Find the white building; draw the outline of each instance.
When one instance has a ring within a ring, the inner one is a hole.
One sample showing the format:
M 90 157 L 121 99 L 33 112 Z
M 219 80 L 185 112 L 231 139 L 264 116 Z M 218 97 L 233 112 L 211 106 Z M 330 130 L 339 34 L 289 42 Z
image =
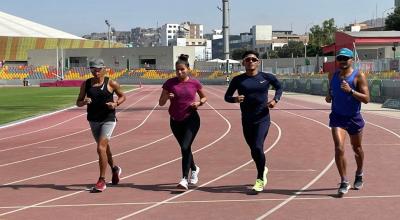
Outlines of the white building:
M 211 42 L 204 38 L 203 25 L 199 24 L 195 24 L 188 22 L 184 22 L 180 24 L 166 24 L 162 26 L 161 41 L 161 46 L 181 46 L 185 47 L 186 46 L 195 47 L 195 55 L 194 59 L 199 60 L 206 60 L 211 59 L 212 55 L 211 49 L 212 45 Z
M 223 38 L 223 35 L 222 30 L 218 29 L 215 29 L 211 31 L 213 32 L 212 35 L 212 40 L 221 39 Z
M 169 42 L 174 39 L 176 39 L 177 34 L 179 30 L 179 24 L 166 24 L 162 26 L 161 31 L 161 46 L 169 46 Z
M 264 41 L 268 41 L 272 40 L 272 25 L 254 25 L 251 29 L 251 33 L 253 37 L 252 44 L 254 49 L 260 40 L 262 42 Z

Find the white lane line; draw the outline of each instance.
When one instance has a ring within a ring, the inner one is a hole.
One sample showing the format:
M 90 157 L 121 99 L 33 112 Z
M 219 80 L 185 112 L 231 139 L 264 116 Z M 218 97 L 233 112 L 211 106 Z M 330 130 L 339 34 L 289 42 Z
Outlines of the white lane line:
M 19 134 L 17 135 L 9 136 L 1 138 L 0 139 L 1 140 L 3 140 L 18 137 L 22 136 L 39 132 L 50 129 L 51 128 L 64 124 L 77 118 L 83 116 L 87 114 L 85 113 L 78 115 L 69 119 L 58 123 L 51 126 L 36 130 Z M 54 112 L 54 114 L 57 113 L 65 111 L 70 109 L 77 108 L 78 108 L 77 106 L 73 106 L 66 109 L 61 110 L 58 112 Z M 137 90 L 138 89 L 135 89 L 127 91 L 127 93 L 133 91 Z M 140 93 L 135 93 L 129 96 L 129 97 L 134 95 L 138 95 Z M 51 113 L 50 113 L 46 115 L 43 115 L 43 117 L 51 115 Z M 37 117 L 33 118 L 30 120 L 38 119 Z
M 27 119 L 12 123 L 0 126 L 0 130 L 4 128 L 6 128 L 14 126 L 25 123 L 39 119 L 56 114 L 72 109 L 77 108 L 77 106 L 72 106 L 70 107 L 56 111 L 49 113 L 37 116 Z M 126 91 L 129 92 L 139 89 L 140 88 L 137 88 L 132 90 Z
M 378 125 L 370 122 L 368 121 L 365 122 L 367 123 L 382 129 L 394 135 L 399 138 L 400 138 L 400 135 L 393 131 L 384 127 Z M 287 102 L 284 102 L 290 105 L 292 105 L 304 108 L 305 109 L 313 109 L 302 105 L 295 104 Z M 330 113 L 330 112 L 319 110 L 315 110 L 321 112 L 328 114 Z
M 7 215 L 24 210 L 38 206 L 44 204 L 58 200 L 65 198 L 70 197 L 83 192 L 86 192 L 86 188 L 85 190 L 83 190 L 68 194 L 58 197 L 48 200 L 34 204 L 29 206 L 25 206 L 16 210 L 10 211 L 5 213 L 1 213 L 0 216 L 4 216 Z M 16 183 L 21 182 L 32 179 L 37 178 L 64 171 L 69 170 L 80 167 L 90 164 L 99 162 L 98 161 L 99 160 L 93 161 L 64 169 L 49 173 L 40 175 L 40 176 L 33 177 L 18 181 L 12 183 L 4 184 L 4 186 L 9 185 Z M 115 155 L 115 157 L 131 152 L 135 150 L 149 146 L 153 144 L 161 141 L 172 136 L 172 134 L 169 134 L 169 135 L 152 142 L 141 146 L 137 148 Z M 120 178 L 123 179 L 125 178 Z
M 331 168 L 335 161 L 334 158 L 329 162 L 329 163 L 317 176 L 301 189 L 299 191 L 295 192 L 295 195 L 291 196 L 278 205 L 261 216 L 257 218 L 257 220 L 262 219 L 263 219 L 282 207 L 294 199 L 304 191 L 307 189 L 317 181 Z M 324 124 L 319 121 L 300 115 L 287 111 L 283 111 L 289 114 L 291 114 L 304 119 L 312 121 L 325 127 L 329 129 L 331 129 L 326 125 Z
M 314 172 L 318 170 L 310 169 L 269 169 L 268 172 Z M 250 168 L 252 169 L 242 169 L 245 171 L 253 171 L 257 169 L 254 168 Z
M 16 164 L 33 160 L 50 156 L 66 152 L 78 149 L 95 144 L 95 142 L 91 142 L 86 144 L 77 146 L 78 147 L 68 148 L 68 149 L 55 152 L 42 155 L 25 159 L 8 163 L 4 164 L 0 164 L 0 168 L 3 167 L 12 165 Z M 137 129 L 143 125 L 147 120 L 153 112 L 154 110 L 157 106 L 157 104 L 156 104 L 143 121 L 137 126 L 131 129 L 113 136 L 110 138 L 112 139 L 131 132 Z
M 2 140 L 9 139 L 26 135 L 35 133 L 49 129 L 66 123 L 80 117 L 84 115 L 86 115 L 86 113 L 82 114 L 80 114 L 67 120 L 61 122 L 53 125 L 51 126 L 36 130 L 20 134 L 11 136 L 3 137 L 5 138 L 0 138 L 0 140 Z M 75 107 L 71 107 L 71 109 L 73 108 Z
M 223 118 L 228 125 L 228 127 L 224 134 L 223 134 L 218 138 L 212 142 L 208 144 L 203 147 L 196 150 L 191 153 L 194 154 L 195 154 L 203 150 L 208 148 L 216 143 L 222 139 L 229 133 L 231 129 L 231 125 L 229 121 L 223 116 L 213 107 L 208 103 L 207 103 L 217 114 Z M 136 173 L 129 175 L 128 175 L 123 178 L 129 178 L 140 174 L 146 172 L 153 170 L 166 165 L 172 163 L 181 159 L 183 157 L 179 157 L 174 159 L 158 165 L 153 167 Z
M 86 190 L 82 190 L 82 191 L 75 192 L 73 193 L 58 197 L 38 203 L 28 206 L 15 210 L 0 214 L 0 217 L 31 208 L 44 204 L 51 202 L 68 197 L 84 192 L 86 192 Z M 217 140 L 223 139 L 222 138 L 228 134 L 231 128 L 231 125 L 227 119 L 221 115 L 218 111 L 214 109 L 214 111 L 224 119 L 228 124 L 228 127 L 227 131 Z M 134 174 L 129 175 L 122 178 L 120 179 L 125 179 L 139 174 L 144 173 L 144 171 L 141 171 Z M 169 137 L 173 135 L 171 134 L 169 135 L 156 141 L 143 146 L 141 148 L 152 144 Z M 71 169 L 86 165 L 92 163 L 98 162 L 97 160 L 88 163 L 79 165 L 74 167 L 67 168 L 67 169 Z M 193 154 L 207 148 L 212 145 L 207 145 L 207 146 L 197 150 L 197 151 L 193 152 Z M 160 165 L 155 166 L 155 167 L 147 169 L 145 172 L 158 168 Z M 33 177 L 18 181 L 19 182 L 25 181 L 31 179 L 33 179 Z M 124 152 L 116 155 L 114 156 L 118 156 L 126 153 L 128 152 Z M 15 183 L 10 183 L 6 185 L 8 185 L 14 184 L 18 182 L 13 182 Z M 175 161 L 181 158 L 181 157 L 178 158 L 171 161 Z M 45 174 L 48 175 L 55 173 L 56 172 Z M 45 175 L 41 175 L 36 177 L 34 178 L 37 178 Z M 169 163 L 167 162 L 162 164 L 165 165 Z M 210 107 L 212 107 L 211 105 L 207 103 Z M 134 150 L 130 150 L 129 152 L 133 151 Z M 55 171 L 58 172 L 62 172 L 60 171 Z
M 154 208 L 159 206 L 165 204 L 170 201 L 183 196 L 192 192 L 199 188 L 203 187 L 214 182 L 223 178 L 239 170 L 253 162 L 253 160 L 250 160 L 245 163 L 234 169 L 228 172 L 199 186 L 192 189 L 186 191 L 180 194 L 152 205 L 148 207 L 141 209 L 133 213 L 121 217 L 117 219 L 120 220 L 126 219 Z M 281 130 L 280 128 L 275 122 L 271 121 L 273 125 L 275 125 L 278 129 L 278 136 L 274 143 L 265 151 L 263 152 L 265 153 L 269 151 L 274 148 L 279 141 L 281 137 Z
M 392 131 L 391 130 L 376 124 L 369 122 L 367 122 L 367 123 L 379 128 L 384 130 L 387 131 L 387 132 L 392 134 L 399 138 L 400 138 L 400 135 Z
M 3 184 L 4 186 L 22 182 L 29 180 L 34 179 L 52 174 L 58 173 L 61 172 L 79 167 L 98 162 L 98 160 L 97 160 L 89 162 L 60 170 L 55 171 L 35 176 L 20 180 L 11 182 L 9 183 Z M 152 110 L 142 122 L 138 126 L 127 131 L 119 134 L 112 137 L 113 138 L 117 137 L 132 131 L 140 127 L 147 121 L 150 116 L 154 111 L 154 110 L 158 105 L 157 103 Z M 116 157 L 142 148 L 148 146 L 147 144 L 118 154 L 113 155 L 113 157 Z M 70 150 L 69 148 L 68 150 L 66 150 L 50 154 L 52 155 Z M 161 139 L 160 139 L 156 141 L 162 140 L 166 138 L 171 136 L 173 134 L 169 134 L 169 135 Z M 91 144 L 87 144 L 79 147 L 78 148 L 86 146 Z M 16 162 L 11 163 L 15 165 Z M 150 144 L 155 143 L 154 141 Z M 76 149 L 77 148 L 73 148 L 72 150 Z M 34 159 L 38 158 L 39 157 L 35 157 Z M 91 143 L 92 144 L 95 142 Z M 42 157 L 44 156 L 39 156 Z
M 269 211 L 257 218 L 255 219 L 260 220 L 265 218 L 279 209 L 294 199 L 303 192 L 311 186 L 317 181 L 331 168 L 335 161 L 334 158 L 333 158 L 327 166 L 312 180 L 306 185 L 296 192 L 295 191 L 295 195 L 291 196 L 283 201 L 283 202 L 271 209 Z M 303 118 L 317 123 L 327 128 L 327 129 L 331 129 L 328 126 L 316 120 L 300 115 L 287 111 L 283 111 L 289 114 L 295 115 L 295 116 Z
M 167 204 L 186 204 L 190 203 L 194 204 L 209 203 L 250 203 L 259 202 L 278 201 L 282 201 L 286 198 L 261 198 L 259 199 L 242 199 L 220 200 L 193 200 L 171 201 L 164 203 Z M 40 205 L 31 208 L 53 208 L 76 207 L 93 207 L 116 206 L 126 206 L 145 205 L 149 205 L 158 204 L 157 200 L 152 202 L 135 202 L 113 203 L 100 203 L 78 204 L 51 205 Z M 340 199 L 354 200 L 379 199 L 395 199 L 400 198 L 400 195 L 371 195 L 369 196 L 348 196 Z M 320 201 L 327 200 L 336 200 L 338 198 L 321 196 L 322 197 L 311 197 L 295 198 L 294 201 L 304 201 L 311 200 L 315 201 L 322 200 Z M 0 207 L 0 209 L 17 209 L 27 207 L 25 206 L 7 206 L 3 207 Z
M 334 164 L 334 157 L 330 163 L 321 173 L 308 184 L 294 194 L 297 194 L 290 197 L 286 200 L 267 212 L 261 216 L 256 219 L 259 220 L 260 220 L 265 218 L 288 203 L 292 200 L 298 195 L 308 188 L 313 184 L 326 173 L 329 168 Z M 300 117 L 305 118 L 323 125 L 329 129 L 330 129 L 328 126 L 316 120 L 299 115 L 287 111 L 283 111 L 291 114 L 296 115 Z M 397 134 L 391 131 L 390 130 L 375 124 L 371 123 L 369 123 L 383 129 L 390 133 L 391 133 L 400 138 L 400 136 Z M 294 104 L 288 103 L 289 104 L 306 108 L 309 108 L 304 106 Z M 328 113 L 325 111 L 323 111 L 317 110 L 321 112 Z
M 60 139 L 84 132 L 90 130 L 90 128 L 88 128 L 76 132 L 61 136 L 44 140 L 37 142 L 32 143 L 18 146 L 5 149 L 0 150 L 0 152 L 3 152 L 18 149 L 30 146 L 35 145 Z M 119 112 L 116 114 L 120 114 L 120 113 L 125 111 L 130 107 L 134 105 L 142 100 L 146 97 L 153 93 L 155 91 L 153 91 L 148 94 L 144 96 L 143 97 L 132 104 L 123 109 Z M 91 144 L 95 142 L 91 142 L 90 144 Z

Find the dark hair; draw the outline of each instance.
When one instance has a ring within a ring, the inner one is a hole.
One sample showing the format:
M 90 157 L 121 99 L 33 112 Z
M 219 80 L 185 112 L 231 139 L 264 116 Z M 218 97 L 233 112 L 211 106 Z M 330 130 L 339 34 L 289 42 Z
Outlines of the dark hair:
M 245 51 L 242 55 L 242 59 L 244 59 L 247 55 L 252 54 L 256 56 L 258 59 L 259 57 L 259 53 L 255 51 L 251 50 L 249 50 Z
M 189 64 L 188 59 L 189 59 L 189 55 L 185 54 L 181 54 L 178 58 L 178 59 L 175 64 L 176 65 L 183 64 L 188 68 L 189 68 Z

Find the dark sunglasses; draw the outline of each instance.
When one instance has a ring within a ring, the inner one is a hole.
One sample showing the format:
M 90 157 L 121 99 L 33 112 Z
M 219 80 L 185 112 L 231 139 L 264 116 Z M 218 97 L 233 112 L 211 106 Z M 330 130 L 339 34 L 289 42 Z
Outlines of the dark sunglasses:
M 259 60 L 257 58 L 253 57 L 247 57 L 249 58 L 245 58 L 244 61 L 247 62 L 258 62 Z
M 339 56 L 335 59 L 338 61 L 347 61 L 352 58 L 345 56 Z

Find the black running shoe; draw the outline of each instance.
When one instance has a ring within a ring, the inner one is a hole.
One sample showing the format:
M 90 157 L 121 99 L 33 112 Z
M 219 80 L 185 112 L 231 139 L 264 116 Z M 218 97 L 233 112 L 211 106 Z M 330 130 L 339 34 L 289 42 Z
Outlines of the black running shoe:
M 347 182 L 344 182 L 340 183 L 340 186 L 338 190 L 338 194 L 342 194 L 341 195 L 348 193 L 348 191 L 350 188 L 350 184 Z
M 363 176 L 357 176 L 356 174 L 354 184 L 354 189 L 359 190 L 363 187 Z

